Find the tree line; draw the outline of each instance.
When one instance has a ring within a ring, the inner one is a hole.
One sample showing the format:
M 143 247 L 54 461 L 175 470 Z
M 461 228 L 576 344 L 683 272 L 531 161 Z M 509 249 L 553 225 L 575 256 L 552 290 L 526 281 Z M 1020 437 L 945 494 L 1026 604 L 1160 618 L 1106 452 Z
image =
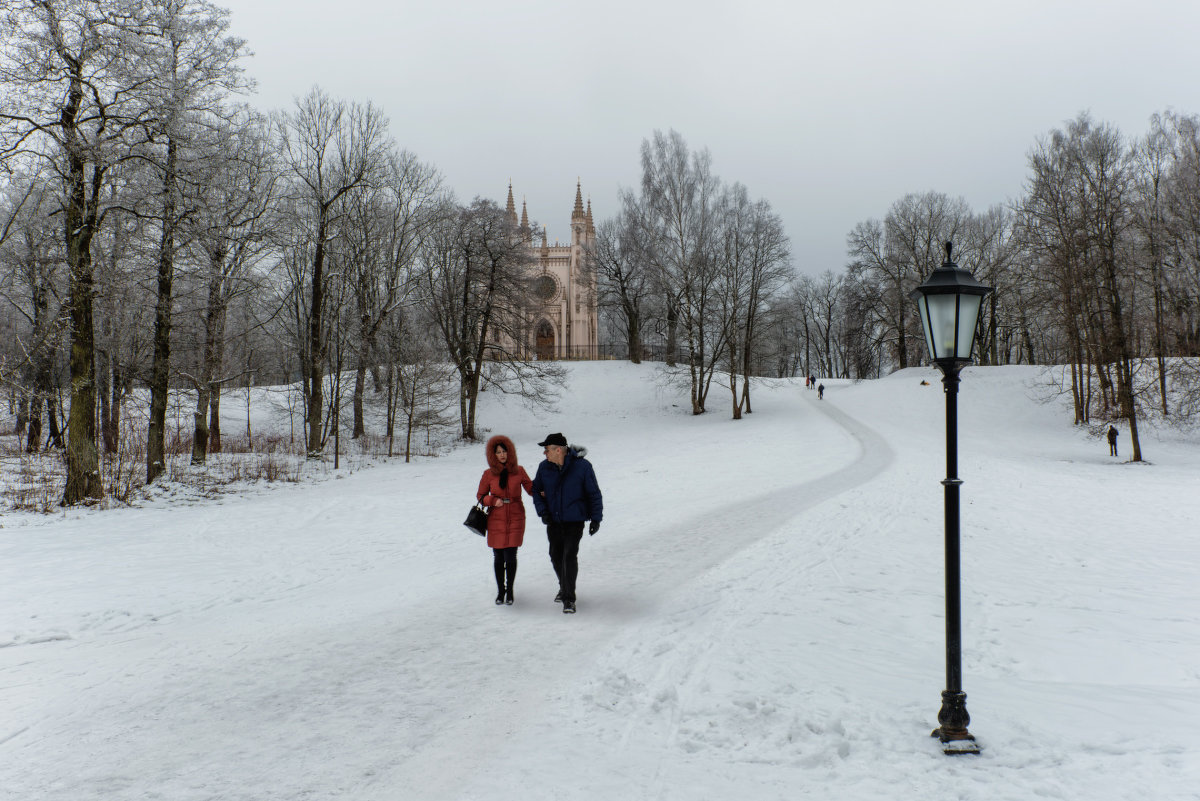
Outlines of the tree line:
M 0 376 L 27 450 L 63 450 L 66 505 L 103 496 L 102 462 L 131 440 L 142 443 L 147 483 L 161 477 L 166 462 L 168 397 L 181 387 L 192 390 L 191 462 L 223 449 L 220 412 L 223 389 L 257 383 L 298 386 L 304 453 L 318 459 L 346 427 L 354 439 L 366 434 L 365 396 L 371 386 L 385 399 L 384 436 L 410 444 L 414 428 L 456 416 L 459 436 L 475 439 L 478 395 L 487 387 L 549 404 L 564 373 L 557 364 L 536 360 L 527 345 L 538 312 L 531 227 L 519 226 L 492 200 L 457 201 L 434 166 L 396 144 L 382 109 L 311 91 L 287 109 L 261 114 L 240 99 L 253 85 L 242 67 L 247 44 L 228 33 L 228 12 L 202 0 L 15 0 L 0 15 L 0 201 Z M 1039 139 L 1030 151 L 1023 196 L 980 212 L 938 191 L 907 195 L 849 231 L 844 270 L 797 276 L 781 220 L 768 202 L 716 176 L 709 151 L 692 149 L 677 131 L 656 131 L 641 144 L 641 185 L 621 191 L 618 213 L 599 224 L 581 293 L 596 293 L 605 326 L 625 358 L 659 360 L 688 390 L 693 415 L 708 411 L 712 387 L 725 387 L 733 418 L 751 412 L 751 376 L 809 374 L 869 379 L 920 361 L 922 335 L 908 294 L 941 260 L 943 242 L 953 240 L 958 262 L 995 289 L 978 321 L 982 364 L 1066 364 L 1077 424 L 1099 417 L 1127 419 L 1138 459 L 1137 420 L 1148 414 L 1184 419 L 1200 408 L 1200 119 L 1169 112 L 1153 116 L 1149 132 L 1134 140 L 1084 114 Z M 143 431 L 121 418 L 134 394 L 146 403 Z
M 996 290 L 987 298 L 979 320 L 977 353 L 980 364 L 1063 364 L 1069 377 L 1062 388 L 1072 399 L 1076 424 L 1121 419 L 1129 424 L 1134 460 L 1142 459 L 1137 423 L 1148 415 L 1173 420 L 1190 419 L 1200 408 L 1200 145 L 1200 117 L 1165 111 L 1152 117 L 1147 133 L 1133 139 L 1084 112 L 1038 139 L 1030 151 L 1022 196 L 978 213 L 965 200 L 937 192 L 913 193 L 896 200 L 882 217 L 859 221 L 847 235 L 847 263 L 842 271 L 800 278 L 791 299 L 800 325 L 801 361 L 825 375 L 867 379 L 920 363 L 923 336 L 909 293 L 941 262 L 943 242 L 954 241 L 956 262 Z
M 492 200 L 458 203 L 435 168 L 397 145 L 379 107 L 336 99 L 316 87 L 289 109 L 263 115 L 239 99 L 253 84 L 242 68 L 247 43 L 228 34 L 228 12 L 202 0 L 16 0 L 0 17 L 0 300 L 4 305 L 0 377 L 27 449 L 64 448 L 66 469 L 63 504 L 89 502 L 105 495 L 101 463 L 130 439 L 143 437 L 147 484 L 164 473 L 169 390 L 184 387 L 195 391 L 191 461 L 199 465 L 221 448 L 220 405 L 224 387 L 296 382 L 301 388 L 304 451 L 315 459 L 341 434 L 341 397 L 350 396 L 352 438 L 365 433 L 364 397 L 369 380 L 385 398 L 388 443 L 399 426 L 407 444 L 415 426 L 458 406 L 460 434 L 474 439 L 476 396 L 487 386 L 548 403 L 562 374 L 553 364 L 533 362 L 523 346 L 532 320 L 528 242 L 536 231 L 518 228 Z M 135 390 L 145 393 L 145 435 L 131 429 L 121 414 Z
M 648 356 L 664 361 L 689 389 L 692 414 L 705 413 L 710 390 L 717 376 L 728 387 L 734 419 L 751 412 L 751 376 L 769 374 L 794 351 L 784 301 L 793 273 L 789 246 L 782 221 L 765 199 L 753 200 L 744 184 L 724 182 L 713 173 L 710 152 L 691 150 L 681 133 L 656 131 L 641 147 L 641 187 L 620 192 L 620 212 L 598 226 L 593 258 L 602 313 L 622 341 L 624 354 L 635 363 Z

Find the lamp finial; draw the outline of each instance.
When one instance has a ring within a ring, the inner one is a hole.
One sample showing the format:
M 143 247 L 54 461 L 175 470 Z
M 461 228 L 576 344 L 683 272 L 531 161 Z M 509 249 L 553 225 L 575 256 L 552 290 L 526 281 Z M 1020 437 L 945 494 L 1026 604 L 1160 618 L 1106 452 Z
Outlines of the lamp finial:
M 946 241 L 945 246 L 946 258 L 944 262 L 948 264 L 952 262 L 952 258 L 951 257 L 953 245 L 951 241 Z

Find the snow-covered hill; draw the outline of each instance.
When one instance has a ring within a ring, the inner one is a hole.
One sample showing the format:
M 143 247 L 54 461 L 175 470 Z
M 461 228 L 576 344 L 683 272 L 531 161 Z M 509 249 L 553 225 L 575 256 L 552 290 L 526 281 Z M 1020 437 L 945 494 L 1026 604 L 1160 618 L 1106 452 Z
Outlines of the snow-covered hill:
M 944 403 L 937 372 L 918 368 L 859 385 L 827 380 L 823 402 L 801 382 L 767 381 L 755 390 L 753 415 L 730 421 L 727 390 L 713 387 L 709 414 L 697 418 L 650 365 L 572 364 L 569 387 L 555 414 L 534 414 L 506 398 L 485 394 L 479 420 L 493 433 L 509 434 L 530 471 L 541 457 L 535 443 L 554 430 L 587 447 L 605 495 L 604 525 L 581 547 L 578 615 L 560 614 L 543 532 L 531 525 L 521 554 L 514 607 L 494 607 L 490 551 L 461 525 L 485 462 L 481 445 L 405 465 L 399 459 L 337 478 L 179 507 L 163 498 L 140 509 L 68 512 L 53 518 L 5 514 L 0 533 L 0 793 L 15 799 L 433 799 L 1058 799 L 1200 798 L 1200 551 L 1200 446 L 1179 432 L 1143 432 L 1146 466 L 1108 457 L 1106 444 L 1072 427 L 1062 405 L 1045 403 L 1036 368 L 967 369 L 960 398 L 965 690 L 981 757 L 947 759 L 930 737 L 944 686 L 942 507 Z

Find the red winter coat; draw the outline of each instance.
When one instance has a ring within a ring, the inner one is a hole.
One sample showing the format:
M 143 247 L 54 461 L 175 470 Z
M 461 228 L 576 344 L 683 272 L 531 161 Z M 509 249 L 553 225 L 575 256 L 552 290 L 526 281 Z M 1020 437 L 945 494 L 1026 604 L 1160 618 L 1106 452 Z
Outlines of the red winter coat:
M 486 447 L 489 468 L 482 475 L 476 497 L 485 507 L 490 507 L 487 528 L 487 545 L 492 548 L 518 547 L 522 545 L 525 525 L 525 509 L 521 499 L 521 487 L 528 493 L 532 493 L 532 482 L 525 469 L 518 464 L 515 447 L 509 438 L 499 435 L 489 438 Z M 509 453 L 505 466 L 508 470 L 507 486 L 501 487 L 500 480 L 502 467 L 496 459 L 495 450 L 497 444 L 503 444 Z M 502 503 L 505 498 L 511 499 L 511 503 Z

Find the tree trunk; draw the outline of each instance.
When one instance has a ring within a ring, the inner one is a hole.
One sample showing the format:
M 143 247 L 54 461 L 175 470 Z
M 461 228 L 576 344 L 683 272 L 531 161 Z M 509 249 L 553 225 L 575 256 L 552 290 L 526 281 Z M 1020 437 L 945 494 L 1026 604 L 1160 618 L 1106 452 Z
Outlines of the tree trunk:
M 194 424 L 191 464 L 196 465 L 205 464 L 209 445 L 209 433 L 207 421 L 211 397 L 212 384 L 215 374 L 213 365 L 217 308 L 220 303 L 220 282 L 219 275 L 215 270 L 210 273 L 207 302 L 204 324 L 205 333 L 196 385 L 197 395 L 196 404 L 193 412 Z
M 688 343 L 689 351 L 688 355 L 690 384 L 690 397 L 693 415 L 700 415 L 705 411 L 699 389 L 700 381 L 697 365 L 698 358 L 703 359 L 697 356 L 697 347 L 694 332 L 688 331 Z
M 394 453 L 394 435 L 396 418 L 397 390 L 395 378 L 395 365 L 389 362 L 386 373 L 386 382 L 384 387 L 386 412 L 385 429 L 385 436 L 388 442 L 388 458 L 392 457 Z
M 309 369 L 309 381 L 306 456 L 311 459 L 320 458 L 322 450 L 323 373 L 324 350 L 322 340 L 322 330 L 324 298 L 324 276 L 325 240 L 327 233 L 327 210 L 322 207 L 318 224 L 313 267 L 308 347 Z
M 170 372 L 170 339 L 172 320 L 176 201 L 175 172 L 177 161 L 177 146 L 172 138 L 167 145 L 167 164 L 163 183 L 164 205 L 162 212 L 162 234 L 159 248 L 157 297 L 153 341 L 153 360 L 150 387 L 150 406 L 147 448 L 147 484 L 151 483 L 165 471 L 165 419 L 168 400 Z
M 641 322 L 636 313 L 630 312 L 627 308 L 626 312 L 627 328 L 627 342 L 628 354 L 630 362 L 634 364 L 640 364 L 642 360 L 642 347 L 640 329 Z
M 667 330 L 666 353 L 664 356 L 664 361 L 668 367 L 676 367 L 676 353 L 678 346 L 677 334 L 678 326 L 678 310 L 673 302 L 668 301 L 667 310 Z
M 48 427 L 48 434 L 45 445 L 47 449 L 53 448 L 62 449 L 64 446 L 62 432 L 59 425 L 59 415 L 56 403 L 59 399 L 59 395 L 56 389 L 46 397 L 46 416 Z
M 743 382 L 741 406 L 745 414 L 752 414 L 750 400 L 750 377 L 752 365 L 752 351 L 751 344 L 754 339 L 754 327 L 752 323 L 748 323 L 746 331 L 746 338 L 743 348 L 742 378 Z
M 212 376 L 213 380 L 210 391 L 208 433 L 208 454 L 222 452 L 222 438 L 220 422 L 220 408 L 223 382 L 217 379 L 223 372 L 226 340 L 225 336 L 227 317 L 227 301 L 223 300 L 219 307 L 215 322 L 212 367 Z M 247 416 L 247 443 L 250 438 L 250 420 Z M 246 401 L 249 407 L 249 393 Z
M 70 370 L 71 387 L 67 447 L 67 472 L 62 505 L 71 505 L 89 500 L 102 498 L 104 494 L 96 440 L 96 405 L 94 307 L 94 279 L 90 247 L 95 221 L 85 208 L 85 163 L 83 157 L 70 149 L 68 158 L 70 191 L 65 216 L 65 232 L 69 270 L 69 318 L 71 327 Z M 99 182 L 100 176 L 95 174 L 92 185 Z M 72 97 L 79 90 L 73 82 Z
M 106 351 L 101 351 L 98 360 L 98 395 L 100 403 L 100 420 L 101 436 L 105 453 L 115 453 L 116 444 L 115 439 L 110 430 L 112 413 L 111 406 L 113 400 L 112 384 L 113 378 L 112 373 L 111 356 Z
M 35 391 L 31 401 L 26 398 L 22 398 L 22 405 L 29 409 L 24 432 L 18 431 L 18 435 L 24 433 L 26 437 L 26 453 L 37 453 L 41 447 L 42 425 L 42 393 Z
M 13 404 L 13 397 L 16 396 L 16 426 L 15 433 L 20 437 L 26 434 L 30 413 L 30 395 L 32 394 L 24 389 L 18 390 L 14 389 L 9 397 L 11 411 Z
M 409 464 L 411 453 L 411 443 L 415 410 L 410 407 L 407 416 L 405 452 L 405 462 Z
M 906 330 L 908 305 L 904 296 L 902 282 L 898 276 L 896 287 L 897 293 L 901 300 L 898 306 L 898 335 L 897 342 L 898 364 L 899 369 L 904 369 L 908 367 L 907 350 L 907 334 Z M 833 376 L 832 368 L 826 372 Z
M 197 385 L 197 398 L 193 414 L 194 427 L 191 460 L 191 465 L 202 465 L 206 463 L 209 433 L 207 422 L 207 416 L 210 399 L 209 383 L 202 382 Z
M 1134 397 L 1132 368 L 1133 358 L 1122 310 L 1122 306 L 1116 269 L 1115 259 L 1110 257 L 1105 262 L 1105 286 L 1112 326 L 1112 348 L 1117 358 L 1116 368 L 1117 378 L 1116 392 L 1122 417 L 1126 419 L 1129 425 L 1132 449 L 1131 461 L 1136 462 L 1142 461 L 1137 425 L 1137 413 Z
M 104 445 L 106 453 L 114 454 L 118 452 L 122 401 L 124 393 L 124 373 L 114 359 L 111 363 L 111 383 L 109 390 L 110 400 L 108 404 L 108 414 L 102 420 L 104 431 Z
M 481 376 L 482 366 L 472 372 L 468 381 L 468 394 L 464 432 L 464 438 L 472 441 L 476 440 L 475 425 L 478 393 Z
M 364 399 L 367 369 L 365 352 L 359 352 L 352 402 L 353 408 L 353 422 L 352 439 L 357 439 L 365 434 L 364 413 Z
M 1164 417 L 1169 415 L 1169 408 L 1167 386 L 1166 349 L 1164 323 L 1164 305 L 1161 275 L 1161 267 L 1157 262 L 1156 257 L 1153 271 L 1154 297 L 1155 347 L 1157 360 L 1161 406 Z

